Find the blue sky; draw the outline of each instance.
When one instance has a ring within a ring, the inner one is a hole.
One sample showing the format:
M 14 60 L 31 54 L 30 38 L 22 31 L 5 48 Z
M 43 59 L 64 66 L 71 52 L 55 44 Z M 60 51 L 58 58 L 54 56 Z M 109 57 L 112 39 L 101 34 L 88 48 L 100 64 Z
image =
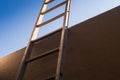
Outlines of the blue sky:
M 43 0 L 0 0 L 0 57 L 2 57 L 6 55 L 8 55 L 8 53 L 11 53 L 24 47 L 25 47 L 28 41 L 34 25 L 41 7 Z M 84 21 L 90 18 L 100 14 L 104 12 L 120 5 L 120 0 L 72 0 L 71 7 L 70 23 L 69 26 L 71 26 Z M 41 29 L 38 37 L 42 36 L 62 26 L 63 25 L 55 25 L 57 24 L 61 24 L 61 22 L 62 18 L 58 20 L 57 20 L 54 22 L 49 24 L 49 26 L 47 25 L 42 28 Z M 63 9 L 62 9 L 64 6 L 60 8 L 56 10 L 56 11 L 46 15 L 44 21 L 49 18 L 53 17 L 55 14 L 59 14 L 59 13 L 63 12 Z M 51 3 L 52 6 L 47 7 L 49 8 L 51 7 L 60 1 L 64 1 L 62 0 L 56 0 L 56 2 L 55 3 Z

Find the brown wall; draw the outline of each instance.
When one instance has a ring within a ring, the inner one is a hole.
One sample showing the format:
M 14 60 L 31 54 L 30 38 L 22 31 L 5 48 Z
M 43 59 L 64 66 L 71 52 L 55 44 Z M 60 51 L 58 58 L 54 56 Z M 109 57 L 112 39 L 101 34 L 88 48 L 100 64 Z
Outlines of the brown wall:
M 66 80 L 120 80 L 120 73 L 119 75 L 120 69 L 120 6 L 116 8 L 105 13 L 88 20 L 82 23 L 76 25 L 70 28 L 69 31 L 68 38 L 66 56 L 65 54 L 64 72 L 63 79 Z M 24 78 L 24 80 L 43 80 L 55 74 L 57 57 L 58 52 L 56 52 L 51 55 L 45 57 L 41 59 L 39 59 L 28 64 Z M 22 49 L 18 51 L 5 57 L 0 60 L 0 80 L 15 80 L 16 74 L 18 70 L 21 58 L 22 58 L 24 51 L 24 49 Z M 30 58 L 31 58 L 49 50 L 50 50 L 59 46 L 60 31 L 46 38 L 35 43 L 34 44 Z

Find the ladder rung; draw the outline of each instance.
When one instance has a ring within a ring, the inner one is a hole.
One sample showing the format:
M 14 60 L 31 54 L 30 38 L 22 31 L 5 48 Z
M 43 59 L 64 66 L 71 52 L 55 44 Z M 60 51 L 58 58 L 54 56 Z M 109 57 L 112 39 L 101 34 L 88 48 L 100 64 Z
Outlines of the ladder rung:
M 38 27 L 48 24 L 46 23 L 49 23 L 65 15 L 65 12 L 61 13 L 63 14 L 60 14 L 57 16 L 51 19 L 47 20 L 47 21 L 42 23 L 38 25 L 35 26 Z
M 55 80 L 55 76 L 50 76 L 49 78 L 43 79 L 46 80 Z
M 46 2 L 45 3 L 45 4 L 49 4 L 50 3 L 55 0 L 50 0 Z
M 65 1 L 51 8 L 46 11 L 41 13 L 42 14 L 48 13 L 49 12 L 65 4 L 67 2 Z
M 49 36 L 53 35 L 53 34 L 58 32 L 62 30 L 62 28 L 59 29 L 46 35 L 37 39 L 33 40 L 32 39 L 32 43 L 39 41 Z
M 59 50 L 59 46 L 58 48 L 53 49 L 43 53 L 31 59 L 28 59 L 26 62 L 28 63 L 36 60 L 42 58 L 55 52 Z

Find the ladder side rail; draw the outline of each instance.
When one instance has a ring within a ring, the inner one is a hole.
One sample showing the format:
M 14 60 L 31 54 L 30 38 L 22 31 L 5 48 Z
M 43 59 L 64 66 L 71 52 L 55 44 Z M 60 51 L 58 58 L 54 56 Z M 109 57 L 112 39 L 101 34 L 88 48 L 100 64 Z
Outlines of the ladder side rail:
M 23 57 L 21 61 L 19 70 L 17 75 L 16 80 L 22 80 L 23 79 L 26 67 L 26 61 L 29 56 L 31 51 L 30 51 L 32 47 L 31 40 L 34 40 L 37 36 L 37 34 L 39 30 L 39 28 L 36 28 L 36 24 L 39 23 L 41 23 L 42 22 L 43 14 L 42 15 L 40 14 L 41 12 L 46 10 L 47 4 L 45 4 L 46 1 L 50 1 L 49 0 L 45 0 L 43 4 L 40 12 L 36 22 L 34 28 L 32 32 L 32 34 L 30 38 L 24 53 Z
M 38 17 L 36 22 L 35 25 L 34 29 L 33 30 L 32 35 L 30 39 L 30 41 L 35 40 L 37 37 L 39 30 L 40 29 L 36 26 L 39 24 L 41 24 L 44 16 L 45 15 L 40 13 L 44 13 L 42 12 L 46 11 L 47 5 L 49 5 L 44 3 L 51 1 L 55 1 L 53 0 L 44 0 L 44 2 Z
M 60 44 L 60 48 L 58 56 L 58 59 L 56 73 L 55 80 L 63 80 L 63 65 L 64 59 L 65 51 L 67 40 L 68 34 L 67 36 L 68 32 L 68 25 L 69 21 L 70 9 L 71 0 L 67 0 L 66 8 L 65 11 L 66 13 L 64 17 L 64 21 L 62 31 L 61 39 Z

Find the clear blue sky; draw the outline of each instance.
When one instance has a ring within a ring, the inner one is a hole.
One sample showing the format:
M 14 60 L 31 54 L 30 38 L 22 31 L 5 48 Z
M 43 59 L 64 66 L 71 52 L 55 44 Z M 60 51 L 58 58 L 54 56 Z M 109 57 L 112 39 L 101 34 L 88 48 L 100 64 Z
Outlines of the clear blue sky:
M 8 55 L 8 53 L 11 53 L 24 47 L 25 47 L 28 41 L 34 25 L 39 12 L 42 4 L 43 0 L 0 0 L 0 57 L 2 57 L 6 55 Z M 90 18 L 100 14 L 115 7 L 120 5 L 120 0 L 72 0 L 71 9 L 70 22 L 70 26 L 71 26 L 84 21 Z M 61 22 L 59 20 L 54 23 L 51 23 L 51 27 L 47 25 L 40 30 L 40 32 L 39 37 L 44 35 L 58 28 L 63 25 L 58 26 L 57 27 L 55 23 L 59 24 L 57 23 Z M 53 13 L 48 14 L 50 15 L 46 15 L 45 19 L 53 16 Z M 57 9 L 55 13 L 57 12 L 57 14 L 63 11 L 59 11 L 64 9 L 62 9 Z M 51 4 L 54 5 L 58 2 Z M 56 0 L 59 1 L 64 1 L 62 0 Z M 49 7 L 51 7 L 50 5 Z

